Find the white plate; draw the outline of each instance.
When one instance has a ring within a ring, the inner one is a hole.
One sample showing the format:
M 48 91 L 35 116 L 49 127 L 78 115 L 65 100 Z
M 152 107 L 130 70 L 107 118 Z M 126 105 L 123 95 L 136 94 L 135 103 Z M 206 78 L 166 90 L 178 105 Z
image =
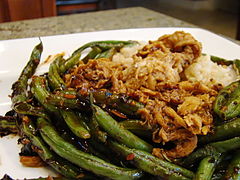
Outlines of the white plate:
M 98 40 L 141 40 L 145 41 L 150 40 L 154 40 L 163 35 L 172 33 L 178 30 L 182 30 L 191 33 L 198 41 L 202 42 L 203 48 L 203 52 L 230 59 L 240 58 L 240 46 L 230 41 L 208 31 L 197 28 L 146 28 L 144 29 L 134 29 L 118 30 L 94 32 L 80 33 L 75 34 L 40 37 L 43 43 L 44 49 L 42 56 L 42 60 L 46 59 L 50 55 L 62 52 L 72 53 L 76 49 L 85 43 Z M 11 94 L 11 84 L 16 81 L 22 69 L 28 60 L 34 46 L 39 43 L 39 38 L 29 38 L 27 39 L 21 39 L 0 41 L 0 88 L 1 92 L 0 97 L 0 115 L 4 115 L 10 108 L 10 98 L 7 96 Z M 23 167 L 19 162 L 19 158 L 18 154 L 20 150 L 17 144 L 17 137 L 6 137 L 1 139 L 0 140 L 0 178 L 5 174 L 9 175 L 13 178 L 32 178 L 42 176 L 53 175 L 54 173 L 45 168 L 31 168 Z

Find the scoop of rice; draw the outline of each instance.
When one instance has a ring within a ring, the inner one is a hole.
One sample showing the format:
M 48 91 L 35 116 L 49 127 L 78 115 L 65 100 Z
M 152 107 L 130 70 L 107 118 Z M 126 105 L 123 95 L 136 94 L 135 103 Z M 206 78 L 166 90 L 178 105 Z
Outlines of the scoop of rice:
M 233 68 L 232 66 L 219 65 L 216 63 L 212 62 L 209 55 L 202 55 L 202 56 L 198 58 L 196 62 L 189 66 L 184 72 L 187 79 L 191 81 L 199 81 L 209 86 L 211 86 L 217 84 L 221 84 L 225 87 L 226 86 L 232 82 L 238 80 L 239 76 Z
M 143 48 L 143 46 L 147 43 L 142 41 L 132 46 L 127 46 L 121 49 L 119 53 L 114 54 L 113 59 L 112 57 L 112 61 L 117 63 L 122 64 L 129 65 L 133 63 L 133 57 L 131 56 L 135 55 L 138 51 L 139 50 Z

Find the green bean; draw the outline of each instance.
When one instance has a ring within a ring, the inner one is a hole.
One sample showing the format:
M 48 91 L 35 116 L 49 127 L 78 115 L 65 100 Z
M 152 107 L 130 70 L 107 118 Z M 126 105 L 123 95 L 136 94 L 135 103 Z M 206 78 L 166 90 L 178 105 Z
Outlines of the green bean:
M 105 155 L 107 154 L 103 154 L 98 151 L 98 149 L 96 149 L 96 148 L 91 145 L 93 144 L 88 143 L 88 152 L 87 150 L 88 153 L 97 157 L 109 163 L 111 163 L 107 156 Z
M 114 155 L 114 151 L 110 148 L 109 147 L 106 141 L 105 143 L 100 142 L 93 137 L 94 138 L 92 138 L 88 140 L 89 146 L 96 150 L 97 151 L 96 155 L 94 152 L 93 154 L 102 159 L 106 161 L 107 162 L 112 163 L 118 166 L 126 167 L 125 163 L 124 165 L 120 158 L 119 157 Z M 141 180 L 143 178 L 142 176 Z M 110 155 L 111 153 L 111 157 Z
M 60 96 L 56 94 L 48 94 L 47 98 L 46 96 L 46 101 L 50 104 L 54 106 L 56 106 L 62 109 L 70 109 L 75 110 L 73 109 L 87 110 L 86 106 L 88 105 L 84 102 L 79 100 L 80 99 L 74 98 L 68 98 L 61 96 Z
M 25 102 L 27 99 L 27 95 L 28 79 L 30 79 L 33 75 L 40 61 L 41 54 L 43 49 L 42 42 L 39 43 L 41 44 L 39 44 L 34 48 L 30 57 L 30 59 L 27 64 L 22 71 L 17 81 L 12 85 L 12 89 L 13 91 L 11 97 L 13 109 L 17 104 Z
M 126 129 L 132 132 L 133 133 L 141 136 L 150 137 L 152 136 L 152 128 L 147 125 L 146 123 L 144 124 L 142 123 L 145 123 L 141 120 L 127 120 L 119 122 L 119 125 L 123 126 Z
M 65 141 L 64 140 L 56 131 L 52 125 L 42 118 L 38 118 L 37 123 L 38 121 L 38 127 L 42 136 L 45 141 L 58 155 L 79 166 L 98 175 L 100 175 L 108 177 L 114 179 L 135 179 L 141 177 L 141 171 L 123 168 L 121 168 L 106 162 L 101 159 L 91 155 L 83 152 L 77 149 L 71 144 Z
M 221 153 L 228 152 L 228 151 L 240 148 L 240 137 L 235 137 L 227 140 L 221 141 L 220 141 L 212 143 L 209 144 L 214 147 L 215 147 L 217 151 Z
M 117 51 L 115 48 L 111 48 L 99 54 L 94 58 L 96 59 L 103 58 L 107 58 L 111 59 L 113 56 Z
M 104 143 L 106 142 L 107 138 L 107 133 L 101 130 L 99 125 L 95 117 L 93 116 L 88 123 L 90 130 L 91 135 L 98 141 Z
M 240 81 L 236 81 L 227 86 L 221 90 L 216 98 L 216 99 L 213 106 L 214 112 L 224 119 L 225 120 L 231 119 L 239 115 L 240 113 Z
M 19 103 L 15 105 L 14 110 L 18 113 L 20 114 L 29 115 L 41 117 L 48 119 L 48 115 L 47 117 L 46 112 L 42 107 L 36 107 L 26 102 L 21 102 L 23 103 Z
M 211 55 L 210 57 L 211 61 L 212 61 L 218 64 L 223 65 L 227 65 L 228 66 L 233 64 L 233 61 L 229 60 L 226 60 L 226 59 Z
M 194 173 L 177 165 L 168 162 L 155 157 L 149 153 L 139 150 L 135 149 L 131 149 L 125 146 L 120 144 L 113 141 L 109 141 L 109 143 L 108 143 L 110 147 L 111 148 L 118 153 L 124 158 L 131 160 L 134 165 L 140 169 L 154 175 L 159 176 L 164 178 L 175 179 L 192 179 L 194 175 Z
M 108 137 L 106 132 L 101 129 L 100 128 L 100 127 L 97 121 L 95 116 L 92 115 L 88 120 L 87 122 L 90 129 L 91 134 L 94 140 L 95 140 L 102 143 L 106 143 L 106 141 Z M 90 100 L 89 98 L 91 105 L 93 102 L 93 98 L 91 93 L 90 96 Z M 83 116 L 86 120 L 86 116 L 84 115 Z
M 221 125 L 215 126 L 213 130 L 213 134 L 209 134 L 205 136 L 201 136 L 199 139 L 199 142 L 203 144 L 203 143 L 207 143 L 215 141 L 224 140 L 235 137 L 236 136 L 240 136 L 240 118 L 239 118 L 232 120 Z
M 182 163 L 184 166 L 188 166 L 199 160 L 200 160 L 208 156 L 215 156 L 219 154 L 227 152 L 235 149 L 240 148 L 240 137 L 234 137 L 234 138 L 222 141 L 221 141 L 210 143 L 201 148 L 198 149 L 185 158 Z
M 80 53 L 84 50 L 91 47 L 97 47 L 101 49 L 102 50 L 107 50 L 113 48 L 115 48 L 119 50 L 120 49 L 124 46 L 136 44 L 138 42 L 132 41 L 122 41 L 111 40 L 107 41 L 98 41 L 90 42 L 82 46 L 76 50 L 74 51 L 73 55 L 79 53 Z
M 225 175 L 225 179 L 233 180 L 237 180 L 240 179 L 240 152 L 239 150 L 236 152 L 235 153 L 231 161 L 232 162 L 230 162 Z
M 68 58 L 64 63 L 59 66 L 59 73 L 62 74 L 64 73 L 75 65 L 79 62 L 81 56 L 81 52 L 77 53 L 75 53 L 71 55 L 72 56 Z
M 16 125 L 16 119 L 14 117 L 10 116 L 0 116 L 0 136 L 4 136 L 10 134 L 14 134 L 18 133 L 18 129 Z
M 96 92 L 92 92 L 92 94 L 97 104 L 105 104 L 110 107 L 116 109 L 125 114 L 132 116 L 136 116 L 138 110 L 144 107 L 144 105 L 134 100 L 129 97 L 124 95 L 114 94 L 110 92 L 104 91 L 94 91 Z
M 48 78 L 53 89 L 65 89 L 66 86 L 64 81 L 62 79 L 59 74 L 59 63 L 63 57 L 61 56 L 57 56 L 54 60 L 50 65 L 48 74 Z
M 92 47 L 92 50 L 81 60 L 86 64 L 87 63 L 89 59 L 94 59 L 98 54 L 102 52 L 102 50 L 100 48 L 96 47 Z
M 118 160 L 116 156 L 110 156 L 108 155 L 113 153 L 109 147 L 105 145 L 107 144 L 105 143 L 103 143 L 99 142 L 93 138 L 91 138 L 88 142 L 91 147 L 97 151 L 96 155 L 94 152 L 93 154 L 108 162 L 113 162 L 115 164 L 119 162 L 119 158 Z
M 27 123 L 25 122 L 22 123 L 22 127 L 21 129 L 26 136 L 29 137 L 33 145 L 37 147 L 39 149 L 36 151 L 41 158 L 45 162 L 58 172 L 66 177 L 73 178 L 77 178 L 83 171 L 73 165 L 65 160 L 59 157 L 58 157 L 51 151 L 49 149 L 43 141 L 42 138 L 37 135 L 37 131 L 34 125 L 31 121 Z
M 217 163 L 216 169 L 214 173 L 225 171 L 226 171 L 227 167 L 228 167 L 229 163 L 230 162 L 232 158 L 234 153 L 231 151 L 230 152 L 224 153 L 223 152 L 222 159 L 218 164 Z
M 120 125 L 119 126 L 118 122 L 113 119 L 108 113 L 104 111 L 99 107 L 93 104 L 92 105 L 93 111 L 93 115 L 96 119 L 100 127 L 102 127 L 109 135 L 110 136 L 129 147 L 142 150 L 149 152 L 153 151 L 152 150 L 152 146 L 143 140 L 133 134 L 129 131 L 125 129 Z
M 76 115 L 75 112 L 70 111 L 66 110 L 60 110 L 60 112 L 63 117 L 63 118 L 70 129 L 75 135 L 81 138 L 86 139 L 90 138 L 91 136 L 89 132 L 84 126 L 82 121 L 79 116 Z
M 46 79 L 43 77 L 38 76 L 34 76 L 32 79 L 31 88 L 32 93 L 34 96 L 38 101 L 48 112 L 53 113 L 59 116 L 59 112 L 57 108 L 49 103 L 48 104 L 47 98 L 49 95 L 49 93 L 46 86 Z
M 233 65 L 234 68 L 237 72 L 238 74 L 240 71 L 240 60 L 238 59 L 233 60 L 229 60 L 215 56 L 210 56 L 211 60 L 212 61 L 218 64 L 223 65 L 230 66 L 228 65 Z
M 211 180 L 213 174 L 217 165 L 221 160 L 221 159 L 220 155 L 216 155 L 218 156 L 208 156 L 202 159 L 198 167 L 198 169 L 194 178 L 194 180 Z

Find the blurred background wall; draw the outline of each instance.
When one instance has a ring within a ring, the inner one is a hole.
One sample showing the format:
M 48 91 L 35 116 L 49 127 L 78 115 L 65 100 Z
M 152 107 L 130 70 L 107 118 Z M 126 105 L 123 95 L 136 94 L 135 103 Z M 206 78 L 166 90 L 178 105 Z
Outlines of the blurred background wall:
M 206 29 L 210 30 L 216 33 L 220 33 L 230 37 L 235 38 L 240 25 L 238 25 L 240 20 L 239 14 L 240 8 L 240 0 L 150 0 L 117 0 L 117 8 L 130 7 L 138 6 L 142 6 L 165 14 L 185 21 Z M 240 39 L 240 35 L 238 35 L 238 39 Z

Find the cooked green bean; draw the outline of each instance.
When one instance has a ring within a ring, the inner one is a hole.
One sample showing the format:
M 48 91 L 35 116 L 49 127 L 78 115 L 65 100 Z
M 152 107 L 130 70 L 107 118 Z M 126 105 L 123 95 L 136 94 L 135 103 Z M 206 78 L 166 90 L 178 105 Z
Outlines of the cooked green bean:
M 40 61 L 40 59 L 43 49 L 42 42 L 40 42 L 33 50 L 29 60 L 27 64 L 22 71 L 17 81 L 12 85 L 12 89 L 13 91 L 11 97 L 13 109 L 17 104 L 25 102 L 27 99 L 27 95 L 28 79 L 30 79 L 33 75 Z
M 76 110 L 74 109 L 82 110 L 84 110 L 82 109 L 87 110 L 88 107 L 89 109 L 89 105 L 87 108 L 87 104 L 84 102 L 83 102 L 76 98 L 68 98 L 61 96 L 53 94 L 48 94 L 48 97 L 47 95 L 46 99 L 48 102 L 50 104 L 59 108 L 64 109 L 69 109 Z
M 146 137 L 152 137 L 152 128 L 147 125 L 146 123 L 144 124 L 142 123 L 145 123 L 141 120 L 127 120 L 119 122 L 119 125 L 123 126 L 126 129 L 130 131 L 135 134 Z
M 104 111 L 99 107 L 93 104 L 92 105 L 93 111 L 93 115 L 96 119 L 99 125 L 100 126 L 112 137 L 118 141 L 128 146 L 129 147 L 142 150 L 149 152 L 153 151 L 152 150 L 152 146 L 143 140 L 133 134 L 129 131 L 125 129 L 106 112 Z
M 75 135 L 81 138 L 86 139 L 90 138 L 91 136 L 89 132 L 84 126 L 82 120 L 80 118 L 75 112 L 66 110 L 60 110 L 60 112 L 63 117 L 63 118 L 70 129 Z
M 240 60 L 238 59 L 233 60 L 229 60 L 215 56 L 210 56 L 211 61 L 212 61 L 218 64 L 223 65 L 230 66 L 228 65 L 233 65 L 233 67 L 237 72 L 238 74 L 240 71 Z
M 63 57 L 61 56 L 57 56 L 54 60 L 50 65 L 48 74 L 48 78 L 53 89 L 65 89 L 65 83 L 62 79 L 59 74 L 59 63 Z
M 119 50 L 120 49 L 125 46 L 130 45 L 136 44 L 138 42 L 134 41 L 122 41 L 110 40 L 108 41 L 96 41 L 88 43 L 82 46 L 78 49 L 74 51 L 73 55 L 76 54 L 80 53 L 84 50 L 91 47 L 97 47 L 101 49 L 102 50 L 107 50 L 113 48 L 115 48 Z
M 10 116 L 0 116 L 0 136 L 4 136 L 10 134 L 14 134 L 18 133 L 18 129 L 16 125 L 16 119 L 14 117 Z
M 141 171 L 131 169 L 121 168 L 106 162 L 101 159 L 91 155 L 83 152 L 79 150 L 71 144 L 67 142 L 60 136 L 59 135 L 52 125 L 42 118 L 38 118 L 37 123 L 38 121 L 38 127 L 43 138 L 52 149 L 60 156 L 81 167 L 98 175 L 100 175 L 108 177 L 114 179 L 136 179 L 140 177 L 141 177 Z
M 93 152 L 93 154 L 108 162 L 113 162 L 114 164 L 118 164 L 119 160 L 116 156 L 108 156 L 113 153 L 110 148 L 105 144 L 107 143 L 103 143 L 99 142 L 93 138 L 89 139 L 91 140 L 88 140 L 90 146 L 96 150 L 98 154 L 94 154 Z
M 99 125 L 95 117 L 91 117 L 89 122 L 88 123 L 90 130 L 90 132 L 94 139 L 103 143 L 105 143 L 107 139 L 107 133 L 101 130 Z
M 214 132 L 205 136 L 201 136 L 199 139 L 199 142 L 203 144 L 215 141 L 224 140 L 238 136 L 240 136 L 240 118 L 236 118 L 238 119 L 235 119 L 220 125 L 214 127 L 213 131 Z
M 15 105 L 14 109 L 17 113 L 26 115 L 30 115 L 35 116 L 42 117 L 47 119 L 49 117 L 46 115 L 46 111 L 41 106 L 39 107 L 34 106 L 26 102 L 21 102 L 23 103 L 19 103 Z
M 37 147 L 38 148 L 37 152 L 38 154 L 43 160 L 45 162 L 58 172 L 66 177 L 73 178 L 77 178 L 83 171 L 80 169 L 76 167 L 69 162 L 59 157 L 58 157 L 51 151 L 49 149 L 43 141 L 41 137 L 37 135 L 37 131 L 34 125 L 31 121 L 27 123 L 25 122 L 22 123 L 22 129 L 21 129 L 26 136 L 29 137 L 33 145 Z
M 144 151 L 135 149 L 131 149 L 125 146 L 110 140 L 109 144 L 111 148 L 125 158 L 132 161 L 135 166 L 142 170 L 154 175 L 171 179 L 192 179 L 194 175 L 194 173 L 177 165 L 168 162 L 160 159 Z
M 193 153 L 189 155 L 183 160 L 182 164 L 186 166 L 188 166 L 199 160 L 200 160 L 208 156 L 215 156 L 219 154 L 223 153 L 236 149 L 240 148 L 240 137 L 234 137 L 234 138 L 222 141 L 221 141 L 210 143 L 201 148 L 197 149 Z
M 194 178 L 194 180 L 211 180 L 212 176 L 217 165 L 220 161 L 221 160 L 221 156 L 219 155 L 215 156 L 208 156 L 202 159 L 198 167 L 198 169 Z
M 211 55 L 210 57 L 211 61 L 212 61 L 218 64 L 223 65 L 227 65 L 228 66 L 233 64 L 233 61 L 222 58 L 215 56 Z
M 218 152 L 222 153 L 230 151 L 236 149 L 240 148 L 240 137 L 235 137 L 227 140 L 215 142 L 214 143 L 210 143 L 210 145 L 214 147 Z
M 112 108 L 116 109 L 125 114 L 133 116 L 136 116 L 138 110 L 144 107 L 144 105 L 134 100 L 127 96 L 123 95 L 116 94 L 106 91 L 93 91 L 92 94 L 97 104 L 104 104 Z
M 60 65 L 59 66 L 59 73 L 62 74 L 64 73 L 75 65 L 79 62 L 81 56 L 81 52 L 73 54 L 72 53 L 71 57 L 70 57 Z
M 34 96 L 38 101 L 48 112 L 53 113 L 59 115 L 59 111 L 56 106 L 49 104 L 47 98 L 49 95 L 49 93 L 46 86 L 46 79 L 43 77 L 38 76 L 34 76 L 32 79 L 31 88 L 32 93 Z
M 225 179 L 234 180 L 239 180 L 240 178 L 240 151 L 238 150 L 239 151 L 235 152 L 233 157 L 231 161 L 230 162 L 225 175 Z
M 113 56 L 117 51 L 115 48 L 111 48 L 99 54 L 95 57 L 95 59 L 104 58 L 112 58 Z
M 227 86 L 221 90 L 216 98 L 215 102 L 213 106 L 214 112 L 224 119 L 226 120 L 231 119 L 238 116 L 240 113 L 240 81 L 236 81 Z
M 86 64 L 87 63 L 89 59 L 95 59 L 95 58 L 98 54 L 102 52 L 102 50 L 100 48 L 96 47 L 92 47 L 92 50 L 81 60 Z

